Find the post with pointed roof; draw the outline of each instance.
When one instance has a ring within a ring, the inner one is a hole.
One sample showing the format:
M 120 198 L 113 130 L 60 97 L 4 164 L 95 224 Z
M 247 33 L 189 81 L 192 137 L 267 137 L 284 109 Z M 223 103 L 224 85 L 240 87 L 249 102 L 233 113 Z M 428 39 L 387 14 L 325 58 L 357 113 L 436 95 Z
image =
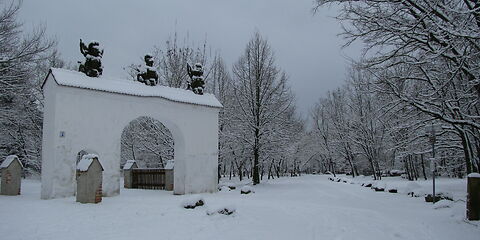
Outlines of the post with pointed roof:
M 19 159 L 16 155 L 11 155 L 6 157 L 6 159 L 0 165 L 0 170 L 2 178 L 1 177 L 0 195 L 9 195 L 11 196 L 20 195 L 21 189 L 21 175 L 23 166 Z
M 76 195 L 76 201 L 82 203 L 98 203 L 102 201 L 102 177 L 103 168 L 101 164 L 97 155 L 93 154 L 88 154 L 83 156 L 77 166 L 76 173 L 77 186 Z
M 138 168 L 137 164 L 135 160 L 127 160 L 123 168 L 124 174 L 124 188 L 132 188 L 132 171 L 130 170 Z

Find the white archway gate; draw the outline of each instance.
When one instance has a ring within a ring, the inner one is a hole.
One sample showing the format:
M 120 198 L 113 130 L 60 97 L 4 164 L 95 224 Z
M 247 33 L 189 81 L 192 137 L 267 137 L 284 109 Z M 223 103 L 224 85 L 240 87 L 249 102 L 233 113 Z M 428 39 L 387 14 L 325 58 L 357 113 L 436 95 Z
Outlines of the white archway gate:
M 44 82 L 42 88 L 45 96 L 42 153 L 42 186 L 41 199 L 47 199 L 71 196 L 75 193 L 75 165 L 78 152 L 85 149 L 90 149 L 97 152 L 104 169 L 103 178 L 103 196 L 113 196 L 119 194 L 120 186 L 120 142 L 123 129 L 131 121 L 144 115 L 159 120 L 171 131 L 174 141 L 175 162 L 174 175 L 174 194 L 210 192 L 216 191 L 217 181 L 218 147 L 218 114 L 223 105 L 211 94 L 196 95 L 190 91 L 162 86 L 150 87 L 137 82 L 103 78 L 90 78 L 78 72 L 52 68 Z

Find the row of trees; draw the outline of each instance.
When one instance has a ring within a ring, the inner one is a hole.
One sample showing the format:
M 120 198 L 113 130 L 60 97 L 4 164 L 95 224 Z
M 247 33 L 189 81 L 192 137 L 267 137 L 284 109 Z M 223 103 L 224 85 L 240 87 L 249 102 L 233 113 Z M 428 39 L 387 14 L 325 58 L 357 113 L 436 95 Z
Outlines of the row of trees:
M 338 18 L 345 22 L 344 33 L 348 44 L 358 40 L 366 45 L 365 57 L 353 64 L 345 85 L 321 98 L 312 110 L 312 128 L 306 131 L 304 120 L 298 118 L 295 111 L 294 97 L 288 85 L 288 76 L 276 65 L 274 53 L 267 41 L 258 32 L 253 35 L 243 53 L 229 70 L 219 53 L 212 54 L 205 42 L 196 47 L 186 41 L 180 43 L 176 34 L 164 44 L 152 48 L 162 85 L 184 88 L 187 78 L 186 63 L 201 62 L 205 68 L 206 91 L 214 94 L 225 105 L 220 114 L 219 175 L 242 178 L 251 177 L 256 185 L 265 176 L 269 178 L 298 174 L 303 171 L 347 172 L 354 175 L 371 174 L 378 180 L 386 170 L 405 170 L 409 179 L 426 178 L 433 152 L 429 137 L 430 128 L 436 128 L 436 158 L 442 174 L 461 177 L 466 173 L 479 172 L 480 140 L 480 110 L 479 51 L 480 5 L 474 0 L 420 1 L 382 1 L 316 0 L 316 8 L 331 3 L 343 4 Z M 14 1 L 3 5 L 0 15 L 0 114 L 1 134 L 0 155 L 18 154 L 30 172 L 39 172 L 40 158 L 42 111 L 42 96 L 39 84 L 50 66 L 63 67 L 55 48 L 55 42 L 45 37 L 45 29 L 39 28 L 30 33 L 24 33 L 16 17 L 21 5 Z M 144 160 L 146 166 L 161 167 L 174 156 L 171 135 L 163 125 L 150 118 L 139 118 L 127 126 L 122 138 L 122 160 L 133 159 Z M 130 73 L 137 66 L 131 65 L 125 69 Z
M 319 101 L 313 112 L 315 129 L 312 133 L 318 140 L 322 155 L 326 162 L 336 164 L 338 170 L 348 171 L 355 175 L 361 172 L 372 173 L 376 179 L 381 177 L 381 170 L 402 169 L 407 171 L 409 178 L 426 177 L 427 162 L 432 156 L 432 146 L 429 142 L 430 128 L 436 129 L 436 159 L 440 172 L 446 175 L 461 177 L 466 173 L 479 172 L 480 142 L 480 5 L 476 0 L 452 0 L 438 1 L 418 0 L 398 1 L 376 0 L 359 1 L 345 0 L 316 0 L 316 8 L 328 4 L 339 3 L 342 7 L 338 17 L 344 24 L 344 37 L 348 40 L 347 45 L 355 41 L 361 41 L 366 47 L 364 57 L 354 64 L 346 86 L 330 93 Z
M 230 71 L 218 53 L 212 54 L 205 42 L 198 47 L 194 47 L 186 40 L 181 44 L 176 34 L 161 46 L 152 47 L 162 85 L 184 88 L 188 77 L 185 68 L 186 64 L 199 62 L 204 65 L 208 92 L 215 94 L 225 107 L 220 114 L 219 174 L 242 177 L 252 177 L 255 183 L 259 183 L 262 176 L 268 173 L 269 177 L 279 176 L 299 170 L 292 159 L 298 149 L 295 143 L 303 130 L 303 122 L 296 117 L 292 93 L 287 84 L 288 78 L 276 65 L 274 54 L 268 43 L 259 33 L 255 33 L 242 55 Z M 21 5 L 21 1 L 1 1 L 0 19 L 0 158 L 12 154 L 18 155 L 25 166 L 27 174 L 39 173 L 41 169 L 41 149 L 43 97 L 41 90 L 41 84 L 50 67 L 66 67 L 56 50 L 56 42 L 47 38 L 45 28 L 39 27 L 31 32 L 25 32 L 17 18 Z M 173 159 L 173 140 L 170 132 L 159 121 L 146 117 L 140 117 L 129 124 L 122 135 L 122 160 L 135 159 L 147 167 L 163 167 L 167 160 Z M 125 70 L 133 74 L 137 66 L 131 65 Z
M 17 18 L 21 3 L 16 1 L 0 1 L 0 20 L 0 144 L 0 155 L 3 159 L 6 155 L 15 154 L 19 156 L 27 170 L 27 174 L 39 172 L 41 164 L 42 109 L 43 98 L 40 87 L 42 80 L 50 67 L 63 65 L 55 48 L 56 42 L 47 38 L 45 28 L 37 27 L 31 32 L 26 33 Z
M 225 105 L 220 114 L 219 133 L 219 176 L 238 176 L 241 180 L 245 177 L 253 178 L 255 184 L 259 183 L 262 177 L 267 174 L 269 178 L 277 177 L 300 170 L 295 168 L 292 160 L 297 150 L 296 144 L 303 131 L 303 121 L 297 118 L 295 112 L 294 97 L 287 83 L 288 79 L 287 75 L 276 65 L 273 51 L 266 40 L 257 31 L 247 45 L 243 54 L 233 66 L 231 73 L 219 54 L 210 55 L 205 43 L 200 47 L 193 47 L 185 41 L 183 45 L 178 44 L 177 34 L 171 39 L 165 43 L 164 48 L 154 47 L 153 54 L 157 60 L 156 67 L 161 77 L 163 85 L 174 87 L 184 87 L 188 77 L 185 68 L 186 64 L 198 62 L 205 66 L 206 91 L 213 94 Z M 122 144 L 122 160 L 135 158 L 148 165 L 145 158 L 134 156 L 134 152 L 143 153 L 156 149 L 157 153 L 173 151 L 173 144 L 164 144 L 172 142 L 170 136 L 166 136 L 161 127 L 156 128 L 146 127 L 152 124 L 151 119 L 143 118 L 128 126 L 127 133 L 123 135 Z M 132 65 L 126 68 L 133 78 L 136 66 Z M 159 141 L 158 137 L 166 137 L 170 139 L 163 141 Z M 166 157 L 161 153 L 156 160 Z M 156 146 L 145 147 L 155 142 Z

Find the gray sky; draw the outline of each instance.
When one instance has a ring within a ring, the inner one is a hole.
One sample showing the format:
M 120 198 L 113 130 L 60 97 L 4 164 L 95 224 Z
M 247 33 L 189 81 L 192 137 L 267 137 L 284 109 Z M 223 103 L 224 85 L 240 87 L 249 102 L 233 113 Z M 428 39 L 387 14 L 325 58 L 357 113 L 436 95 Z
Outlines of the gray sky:
M 77 48 L 80 37 L 85 41 L 98 40 L 105 50 L 103 59 L 104 75 L 118 77 L 126 75 L 121 67 L 138 62 L 141 56 L 150 51 L 154 45 L 162 45 L 176 29 L 182 39 L 188 35 L 190 42 L 201 43 L 206 39 L 212 49 L 221 53 L 229 67 L 238 59 L 256 29 L 268 39 L 275 52 L 278 65 L 287 72 L 290 78 L 290 84 L 295 94 L 300 112 L 305 115 L 317 100 L 327 92 L 343 84 L 348 64 L 347 57 L 355 57 L 359 55 L 359 46 L 340 49 L 344 40 L 337 36 L 341 31 L 339 23 L 332 17 L 336 15 L 336 9 L 332 7 L 322 9 L 314 16 L 311 11 L 313 0 L 95 0 L 24 0 L 20 17 L 27 28 L 44 23 L 49 34 L 56 37 L 59 43 L 58 48 L 65 60 L 74 62 L 84 59 Z

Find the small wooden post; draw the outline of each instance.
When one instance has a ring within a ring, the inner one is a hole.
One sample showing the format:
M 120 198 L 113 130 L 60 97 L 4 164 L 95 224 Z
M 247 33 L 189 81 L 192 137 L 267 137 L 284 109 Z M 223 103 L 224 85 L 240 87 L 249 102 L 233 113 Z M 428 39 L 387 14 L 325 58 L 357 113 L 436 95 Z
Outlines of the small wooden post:
M 0 170 L 2 175 L 1 182 L 1 190 L 0 195 L 9 195 L 11 196 L 20 195 L 21 189 L 21 175 L 23 166 L 19 159 L 16 155 L 7 156 L 0 166 Z
M 480 174 L 478 173 L 472 173 L 468 175 L 467 180 L 467 219 L 473 221 L 473 220 L 477 221 L 480 220 Z
M 77 180 L 77 186 L 76 201 L 82 203 L 98 203 L 102 201 L 102 174 L 103 168 L 99 160 L 97 155 L 92 154 L 88 154 L 83 156 L 81 161 L 78 163 L 77 168 L 76 174 Z
M 138 165 L 137 165 L 135 160 L 127 160 L 123 168 L 124 174 L 124 188 L 131 188 L 133 187 L 132 182 L 132 171 L 130 170 L 138 168 Z

